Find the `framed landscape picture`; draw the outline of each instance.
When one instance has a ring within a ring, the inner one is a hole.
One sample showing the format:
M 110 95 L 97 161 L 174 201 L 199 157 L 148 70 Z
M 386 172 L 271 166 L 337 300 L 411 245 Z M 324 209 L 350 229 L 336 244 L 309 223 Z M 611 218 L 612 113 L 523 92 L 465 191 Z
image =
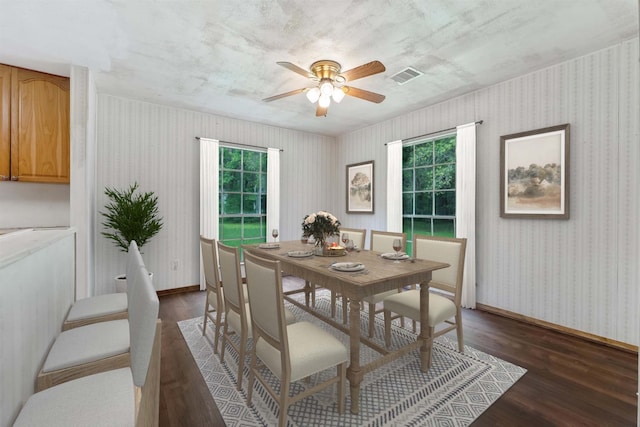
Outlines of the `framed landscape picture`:
M 500 183 L 500 216 L 506 218 L 524 218 L 569 219 L 569 123 L 551 127 L 509 135 L 501 136 Z
M 346 178 L 347 182 L 346 197 L 347 213 L 374 213 L 374 161 L 368 161 L 360 163 L 348 165 L 346 167 Z

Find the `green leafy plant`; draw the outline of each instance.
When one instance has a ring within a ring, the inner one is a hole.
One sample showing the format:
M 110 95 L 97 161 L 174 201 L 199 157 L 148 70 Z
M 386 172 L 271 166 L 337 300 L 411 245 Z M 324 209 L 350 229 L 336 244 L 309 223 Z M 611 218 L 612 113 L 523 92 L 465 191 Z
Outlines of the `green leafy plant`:
M 162 217 L 158 217 L 157 196 L 152 192 L 136 193 L 138 186 L 137 181 L 126 190 L 119 190 L 107 187 L 104 194 L 110 199 L 105 208 L 106 212 L 100 212 L 106 220 L 101 224 L 109 230 L 101 234 L 112 241 L 121 251 L 127 252 L 130 241 L 135 240 L 140 250 L 147 242 L 163 228 Z

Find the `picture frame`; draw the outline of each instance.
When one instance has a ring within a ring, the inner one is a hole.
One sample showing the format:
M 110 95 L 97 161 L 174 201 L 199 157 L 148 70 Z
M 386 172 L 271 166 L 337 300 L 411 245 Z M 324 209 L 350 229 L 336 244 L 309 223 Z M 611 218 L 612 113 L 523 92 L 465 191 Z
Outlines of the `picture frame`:
M 346 166 L 346 209 L 347 213 L 361 213 L 374 214 L 374 160 L 364 162 L 352 164 Z
M 569 219 L 569 123 L 525 132 L 500 136 L 500 217 L 508 218 Z

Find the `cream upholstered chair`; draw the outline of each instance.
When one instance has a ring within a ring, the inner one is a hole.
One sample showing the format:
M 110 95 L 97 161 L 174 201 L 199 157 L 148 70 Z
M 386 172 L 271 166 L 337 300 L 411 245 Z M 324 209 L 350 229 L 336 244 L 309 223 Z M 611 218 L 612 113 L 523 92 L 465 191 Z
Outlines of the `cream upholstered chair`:
M 449 238 L 429 236 L 414 235 L 414 249 L 416 258 L 448 263 L 450 267 L 433 271 L 429 287 L 439 291 L 429 293 L 429 339 L 432 340 L 436 337 L 455 329 L 457 330 L 458 348 L 460 352 L 464 352 L 461 309 L 462 286 L 466 248 L 466 238 Z M 384 300 L 385 332 L 385 342 L 389 347 L 391 336 L 391 311 L 415 320 L 420 321 L 420 290 L 410 290 L 397 295 L 389 296 Z M 443 322 L 449 325 L 445 328 L 435 333 L 435 327 Z
M 249 307 L 249 300 L 242 282 L 239 249 L 225 245 L 218 241 L 219 266 L 223 288 L 225 317 L 220 356 L 220 361 L 224 363 L 226 343 L 230 344 L 239 355 L 238 364 L 238 374 L 237 389 L 241 390 L 245 358 L 248 338 L 252 338 L 252 328 Z M 294 323 L 295 317 L 292 312 L 286 310 L 287 322 Z M 237 345 L 229 338 L 232 333 L 239 334 L 239 345 Z
M 349 355 L 346 347 L 336 338 L 309 322 L 299 322 L 292 324 L 287 324 L 284 304 L 280 263 L 276 261 L 268 261 L 245 251 L 245 263 L 250 301 L 260 301 L 260 304 L 250 304 L 254 335 L 254 343 L 251 353 L 251 363 L 248 386 L 247 405 L 251 405 L 254 382 L 256 376 L 279 405 L 279 426 L 285 427 L 288 406 L 334 383 L 338 384 L 338 411 L 341 415 L 344 411 L 344 402 L 346 367 Z M 290 396 L 290 383 L 334 367 L 338 367 L 336 375 L 294 396 Z M 260 372 L 266 366 L 280 381 L 280 391 L 279 396 Z M 258 359 L 263 363 L 259 366 Z
M 108 321 L 93 323 L 69 329 L 62 332 L 56 337 L 47 355 L 37 379 L 37 391 L 74 379 L 103 371 L 130 366 L 130 343 L 129 322 L 126 318 Z M 129 248 L 127 271 L 127 278 L 134 277 L 140 267 L 145 265 L 134 241 L 132 241 Z M 133 306 L 137 297 L 136 284 L 132 282 L 132 286 L 127 287 L 129 308 Z
M 131 287 L 128 287 L 126 293 L 114 293 L 81 299 L 75 302 L 71 307 L 63 324 L 62 330 L 67 330 L 76 327 L 94 323 L 127 318 L 128 302 L 130 297 Z M 141 265 L 141 258 L 136 241 L 130 241 L 127 257 L 127 274 L 132 267 L 137 264 Z
M 371 251 L 386 253 L 395 252 L 393 249 L 393 241 L 396 239 L 402 239 L 402 252 L 406 251 L 406 243 L 407 237 L 406 233 L 387 232 L 374 230 L 371 230 L 370 239 L 370 245 Z M 396 294 L 402 290 L 400 288 L 396 290 L 392 290 L 363 298 L 363 302 L 368 304 L 368 336 L 373 338 L 375 321 L 375 315 L 382 312 L 382 310 L 376 310 L 376 305 L 381 302 L 387 297 Z M 403 327 L 404 325 L 404 319 L 401 320 Z
M 135 426 L 139 427 L 158 426 L 161 333 L 161 322 L 158 318 L 159 301 L 145 267 L 139 267 L 133 275 L 128 272 L 127 280 L 136 284 L 132 287 L 137 295 L 130 301 L 129 319 L 131 342 L 131 367 L 122 368 L 91 375 L 60 384 L 30 396 L 21 410 L 14 424 L 15 427 L 56 426 Z
M 214 324 L 216 328 L 214 343 L 214 353 L 218 354 L 218 343 L 222 325 L 222 314 L 224 310 L 224 299 L 223 290 L 219 276 L 219 271 L 217 255 L 217 244 L 214 239 L 210 239 L 200 236 L 200 241 L 202 257 L 206 288 L 206 294 L 203 321 L 203 335 L 206 335 L 207 319 L 211 320 Z
M 366 236 L 366 229 L 362 229 L 346 228 L 342 227 L 340 230 L 340 237 L 344 233 L 349 233 L 349 239 L 353 241 L 355 246 L 360 249 L 364 249 L 365 242 Z M 347 324 L 347 318 L 348 306 L 346 297 L 342 296 L 342 310 L 343 324 Z M 335 315 L 337 293 L 332 290 L 331 293 L 331 317 L 333 318 Z M 315 294 L 315 288 L 314 290 L 314 296 Z M 314 304 L 315 307 L 315 301 Z

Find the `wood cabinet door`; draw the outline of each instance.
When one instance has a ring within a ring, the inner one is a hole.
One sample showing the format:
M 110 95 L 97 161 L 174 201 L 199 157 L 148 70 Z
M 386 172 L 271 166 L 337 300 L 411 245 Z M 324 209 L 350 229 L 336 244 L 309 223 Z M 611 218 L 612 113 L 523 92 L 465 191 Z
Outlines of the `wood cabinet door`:
M 10 94 L 11 82 L 11 67 L 0 64 L 0 181 L 10 179 L 10 106 L 11 98 Z
M 70 183 L 70 86 L 68 78 L 17 68 L 13 68 L 11 83 L 11 175 L 21 181 Z

